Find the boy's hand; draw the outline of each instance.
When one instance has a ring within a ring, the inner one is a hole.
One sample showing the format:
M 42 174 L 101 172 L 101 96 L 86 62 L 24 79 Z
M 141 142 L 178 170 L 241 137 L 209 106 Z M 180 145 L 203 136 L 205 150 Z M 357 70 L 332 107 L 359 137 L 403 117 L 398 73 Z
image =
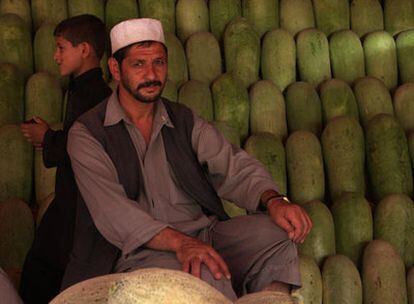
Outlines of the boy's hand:
M 20 126 L 21 131 L 24 137 L 37 149 L 41 149 L 44 138 L 44 136 L 46 132 L 49 128 L 49 126 L 46 121 L 45 121 L 39 117 L 33 117 L 34 122 L 32 123 L 22 123 Z

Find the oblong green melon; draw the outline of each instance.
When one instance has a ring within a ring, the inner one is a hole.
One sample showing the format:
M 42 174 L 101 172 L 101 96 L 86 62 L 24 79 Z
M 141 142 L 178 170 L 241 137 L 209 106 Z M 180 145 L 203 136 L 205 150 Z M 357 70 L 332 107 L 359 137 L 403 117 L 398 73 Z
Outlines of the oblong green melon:
M 412 59 L 414 55 L 414 30 L 408 30 L 399 34 L 396 39 L 397 56 L 399 76 L 402 83 L 410 82 L 414 82 L 414 64 Z
M 350 4 L 350 15 L 351 29 L 360 37 L 362 37 L 369 33 L 380 30 L 384 30 L 384 25 L 383 12 L 382 7 L 380 1 L 376 0 L 353 0 Z
M 386 0 L 383 7 L 384 15 L 384 20 L 385 30 L 391 34 L 391 35 L 395 35 L 402 31 L 414 28 L 414 3 L 410 0 Z
M 299 264 L 302 284 L 301 288 L 297 289 L 292 292 L 292 296 L 293 296 L 300 300 L 297 303 L 309 304 L 314 303 L 322 303 L 322 297 L 323 293 L 322 286 L 322 279 L 320 270 L 313 258 L 303 255 L 299 255 Z
M 328 36 L 333 33 L 340 30 L 345 30 L 350 28 L 350 21 L 349 0 L 312 0 L 313 4 L 316 24 L 317 28 Z
M 60 122 L 62 114 L 62 92 L 58 80 L 51 74 L 44 72 L 40 72 L 32 75 L 28 80 L 26 86 L 25 120 L 29 120 L 34 116 L 39 116 L 50 124 Z
M 30 200 L 32 191 L 32 177 L 33 155 L 33 149 L 31 144 L 29 144 L 23 136 L 18 125 L 12 124 L 1 126 L 0 129 L 0 149 L 1 153 L 0 162 L 0 202 L 10 198 L 19 198 L 28 201 Z
M 334 220 L 335 227 L 336 249 L 337 253 L 344 255 L 351 259 L 356 266 L 359 267 L 362 260 L 362 257 L 365 246 L 373 239 L 373 222 L 371 209 L 369 204 L 362 194 L 349 192 L 345 192 L 335 200 L 331 208 L 332 215 Z
M 297 62 L 300 78 L 303 81 L 308 82 L 316 86 L 325 80 L 331 78 L 331 70 L 328 39 L 324 33 L 316 29 L 305 29 L 297 34 L 296 38 L 297 58 Z
M 285 150 L 281 139 L 270 133 L 263 132 L 251 135 L 246 141 L 243 149 L 249 154 L 261 162 L 271 174 L 278 187 L 279 193 L 287 194 L 286 160 Z
M 272 81 L 277 86 L 282 93 L 285 89 L 285 88 L 296 80 L 296 45 L 293 36 L 285 30 L 281 29 L 276 29 L 266 33 L 263 39 L 262 43 L 261 66 L 261 70 L 263 79 Z
M 211 123 L 221 132 L 226 139 L 228 141 L 234 146 L 240 148 L 241 143 L 240 142 L 240 137 L 239 133 L 237 129 L 231 126 L 226 122 L 222 121 L 212 121 Z
M 365 147 L 364 136 L 362 128 L 355 119 L 346 116 L 342 116 L 333 119 L 328 123 L 322 133 L 321 140 L 325 164 L 325 168 L 328 179 L 329 189 L 331 199 L 334 200 L 344 192 L 355 192 L 365 195 Z
M 58 78 L 60 78 L 59 66 L 57 64 L 54 59 L 54 54 L 56 49 L 55 44 L 54 34 L 55 24 L 45 24 L 40 26 L 35 35 L 34 40 L 33 46 L 34 52 L 34 63 L 36 72 L 48 72 Z
M 323 290 L 323 303 L 326 304 L 352 303 L 353 304 L 363 304 L 362 282 L 358 270 L 352 261 L 347 257 L 343 255 L 336 255 L 327 258 L 323 266 L 322 272 Z
M 389 303 L 398 304 L 406 304 L 407 300 L 406 277 L 404 263 L 396 250 L 392 245 L 385 241 L 381 240 L 372 240 L 367 246 L 364 252 L 363 261 L 362 276 L 364 303 L 389 304 Z
M 186 58 L 184 48 L 181 42 L 178 37 L 171 33 L 167 32 L 165 35 L 165 44 L 168 50 L 168 79 L 176 83 L 177 87 L 179 87 L 188 80 L 188 72 Z
M 361 124 L 365 127 L 372 117 L 378 114 L 383 113 L 391 114 L 392 116 L 394 112 L 392 103 L 392 99 L 390 93 L 382 81 L 373 77 L 368 77 L 359 78 L 355 83 L 353 87 L 354 94 L 358 105 L 359 113 Z
M 398 85 L 398 73 L 397 54 L 395 41 L 391 35 L 385 31 L 377 31 L 367 34 L 363 41 L 366 69 L 366 75 L 375 77 L 383 81 L 388 90 L 392 90 Z
M 208 84 L 194 80 L 189 80 L 181 86 L 178 95 L 178 103 L 184 104 L 190 108 L 196 113 L 203 118 L 209 121 L 213 120 L 214 116 L 213 109 L 213 102 L 211 92 Z
M 91 14 L 96 16 L 102 20 L 103 22 L 105 19 L 105 4 L 104 0 L 67 0 L 68 9 L 68 13 L 69 17 L 75 16 L 83 14 Z
M 280 0 L 280 27 L 288 31 L 294 36 L 299 32 L 305 29 L 315 27 L 315 21 L 312 3 L 311 0 Z
M 261 37 L 267 32 L 279 26 L 279 0 L 242 0 L 242 16 L 246 18 L 253 26 L 253 27 Z
M 32 213 L 28 205 L 23 201 L 19 199 L 10 199 L 0 203 L 0 266 L 7 271 L 9 269 L 22 269 L 25 258 L 34 238 L 34 222 Z
M 325 195 L 325 179 L 321 145 L 318 138 L 311 132 L 304 130 L 299 130 L 290 134 L 285 144 L 289 187 L 289 196 L 293 202 L 301 204 L 314 200 L 323 200 Z
M 46 23 L 57 24 L 68 17 L 68 13 L 67 2 L 66 0 L 31 0 L 31 6 L 33 22 L 33 28 L 35 32 L 42 24 Z
M 139 18 L 139 13 L 138 4 L 136 0 L 106 0 L 105 9 L 105 22 L 107 30 L 110 31 L 113 26 L 118 23 L 125 20 L 133 18 Z
M 342 30 L 332 34 L 329 41 L 331 65 L 332 71 L 334 77 L 345 81 L 350 84 L 357 78 L 365 76 L 365 68 L 364 51 L 359 37 L 351 30 Z
M 307 130 L 314 133 L 315 135 L 319 136 L 322 128 L 322 123 L 321 102 L 315 89 L 311 84 L 304 82 L 296 82 L 287 87 L 285 98 L 287 119 L 289 134 L 297 130 Z
M 406 194 L 411 196 L 413 192 L 413 182 L 412 171 L 408 149 L 407 139 L 401 126 L 394 117 L 388 114 L 379 114 L 370 120 L 366 129 L 366 144 L 367 164 L 371 185 L 371 191 L 375 200 L 379 201 L 389 194 L 394 193 Z
M 20 71 L 25 79 L 33 72 L 33 56 L 31 36 L 29 29 L 22 18 L 14 14 L 6 14 L 1 16 L 0 17 L 0 63 L 7 62 L 15 65 Z
M 177 101 L 178 96 L 178 92 L 177 85 L 172 81 L 167 79 L 167 80 L 162 93 L 162 97 L 166 98 L 171 101 Z M 114 89 L 113 90 L 114 92 Z
M 213 82 L 211 87 L 214 104 L 214 108 L 215 120 L 220 121 L 225 121 L 231 126 L 237 129 L 240 135 L 241 143 L 245 140 L 248 135 L 249 125 L 249 116 L 250 108 L 248 92 L 238 80 L 234 79 L 232 75 L 226 73 L 221 75 Z
M 185 45 L 185 49 L 188 67 L 189 78 L 211 84 L 213 80 L 217 78 L 222 72 L 222 58 L 219 43 L 213 34 L 209 32 L 198 32 L 189 37 Z
M 22 76 L 18 69 L 12 64 L 6 63 L 2 63 L 0 66 L 0 127 L 7 124 L 20 123 L 24 120 L 24 81 Z
M 209 13 L 207 3 L 203 0 L 178 0 L 176 4 L 176 19 L 177 35 L 183 43 L 193 34 L 199 32 L 209 32 Z
M 283 139 L 287 136 L 287 130 L 286 113 L 284 97 L 277 87 L 271 81 L 265 80 L 260 80 L 251 86 L 249 93 L 250 105 L 250 133 L 269 132 Z
M 1 1 L 0 2 L 0 15 L 2 15 L 10 13 L 15 14 L 22 18 L 24 20 L 28 27 L 31 32 L 32 24 L 31 9 L 30 4 L 30 0 L 3 0 Z
M 152 18 L 160 20 L 162 24 L 164 32 L 168 32 L 174 34 L 176 30 L 175 21 L 175 13 L 176 15 L 175 6 L 175 0 L 138 0 L 139 7 L 140 17 L 145 18 Z
M 224 32 L 227 25 L 233 19 L 242 15 L 241 0 L 209 0 L 208 3 L 209 7 L 210 25 L 211 32 L 216 38 L 220 42 L 222 41 Z
M 381 239 L 387 241 L 394 246 L 399 253 L 407 269 L 414 266 L 414 203 L 409 196 L 402 194 L 391 194 L 384 197 L 376 207 L 374 217 L 374 235 L 375 239 Z
M 298 245 L 298 250 L 301 255 L 305 255 L 313 258 L 318 265 L 321 267 L 327 257 L 335 254 L 335 234 L 334 221 L 331 213 L 328 207 L 320 201 L 310 201 L 302 205 L 311 219 L 313 224 L 312 228 L 310 232 L 303 243 Z
M 224 51 L 226 72 L 233 74 L 234 77 L 240 80 L 245 87 L 248 87 L 259 79 L 260 57 L 260 40 L 258 35 L 249 22 L 244 18 L 240 17 L 232 20 L 227 26 L 224 33 Z
M 357 102 L 351 87 L 344 81 L 337 79 L 330 79 L 321 84 L 319 89 L 319 93 L 322 105 L 322 110 L 323 120 L 325 125 L 331 120 L 336 117 L 343 116 L 351 117 L 358 121 L 359 121 L 359 114 Z
M 406 83 L 397 88 L 394 94 L 393 103 L 395 114 L 396 117 L 406 133 L 414 131 L 414 83 Z

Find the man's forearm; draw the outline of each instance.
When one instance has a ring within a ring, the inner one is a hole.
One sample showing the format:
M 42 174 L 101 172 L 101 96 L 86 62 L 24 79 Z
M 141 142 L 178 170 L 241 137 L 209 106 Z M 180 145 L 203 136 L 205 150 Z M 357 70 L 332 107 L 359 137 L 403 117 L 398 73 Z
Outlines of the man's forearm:
M 151 249 L 169 251 L 177 252 L 182 246 L 184 241 L 192 239 L 191 237 L 171 228 L 167 227 L 162 230 L 155 236 L 149 241 L 145 245 L 146 247 Z

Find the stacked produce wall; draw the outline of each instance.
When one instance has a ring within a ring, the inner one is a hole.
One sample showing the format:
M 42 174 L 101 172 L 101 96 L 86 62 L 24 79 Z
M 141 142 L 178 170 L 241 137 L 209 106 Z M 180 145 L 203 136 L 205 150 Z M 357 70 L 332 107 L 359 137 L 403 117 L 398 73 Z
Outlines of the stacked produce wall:
M 56 128 L 61 128 L 67 79 L 60 77 L 53 59 L 54 43 L 53 28 L 61 19 L 81 13 L 93 13 L 107 23 L 108 30 L 119 21 L 135 17 L 152 17 L 161 19 L 166 33 L 166 43 L 169 50 L 169 78 L 163 95 L 171 100 L 185 104 L 218 127 L 232 143 L 258 158 L 269 170 L 282 191 L 305 208 L 313 219 L 314 227 L 308 239 L 299 248 L 304 286 L 296 292 L 310 303 L 337 303 L 359 303 L 414 303 L 412 278 L 414 259 L 414 218 L 412 166 L 414 159 L 414 0 L 404 0 L 172 0 L 0 0 L 0 265 L 16 278 L 34 233 L 34 219 L 26 216 L 28 210 L 39 216 L 37 223 L 53 197 L 54 169 L 44 169 L 40 153 L 23 140 L 18 127 L 22 121 L 36 115 L 42 116 Z M 246 212 L 225 201 L 226 210 L 233 216 Z M 112 85 L 105 61 L 101 61 L 106 79 Z M 406 274 L 411 273 L 406 286 Z

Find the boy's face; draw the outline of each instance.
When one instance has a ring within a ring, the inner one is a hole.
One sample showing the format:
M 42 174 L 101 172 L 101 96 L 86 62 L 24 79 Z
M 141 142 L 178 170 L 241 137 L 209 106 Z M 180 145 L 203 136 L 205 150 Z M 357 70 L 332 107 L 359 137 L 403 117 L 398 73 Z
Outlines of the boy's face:
M 72 43 L 61 36 L 56 36 L 55 39 L 56 51 L 55 49 L 54 58 L 55 62 L 58 64 L 60 73 L 61 76 L 65 76 L 72 75 L 76 77 L 81 73 L 83 65 L 83 53 L 81 44 L 73 47 Z

